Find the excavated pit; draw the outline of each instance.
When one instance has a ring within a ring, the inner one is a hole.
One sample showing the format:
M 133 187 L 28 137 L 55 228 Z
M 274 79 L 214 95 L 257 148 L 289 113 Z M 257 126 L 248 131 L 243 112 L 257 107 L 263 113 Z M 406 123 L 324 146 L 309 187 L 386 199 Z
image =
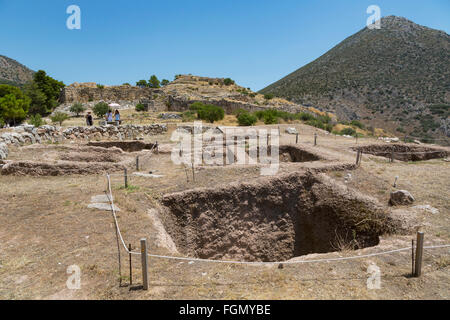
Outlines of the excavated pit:
M 164 196 L 162 200 L 164 209 L 161 215 L 166 229 L 173 239 L 179 251 L 187 255 L 207 259 L 234 259 L 242 261 L 284 261 L 295 257 L 313 253 L 323 253 L 347 249 L 355 249 L 373 246 L 379 244 L 379 236 L 394 229 L 394 224 L 383 207 L 374 199 L 349 190 L 323 174 L 315 175 L 309 172 L 298 172 L 275 177 L 263 178 L 251 183 L 238 184 L 212 189 L 197 189 Z
M 86 145 L 91 146 L 106 148 L 112 148 L 114 147 L 119 148 L 126 152 L 136 152 L 144 150 L 151 150 L 155 148 L 156 148 L 157 144 L 150 143 L 146 143 L 142 141 L 99 141 L 95 142 L 90 142 Z
M 10 160 L 4 161 L 0 171 L 2 175 L 28 176 L 54 176 L 77 175 L 100 174 L 107 172 L 111 172 L 122 171 L 127 163 L 126 153 L 117 147 L 104 148 L 89 146 L 59 146 L 55 147 L 49 146 L 31 146 L 23 148 L 19 160 Z
M 293 162 L 293 163 L 310 162 L 324 160 L 326 159 L 320 156 L 313 151 L 298 145 L 280 145 L 278 152 L 280 162 Z M 226 165 L 236 163 L 238 162 L 237 149 L 238 145 L 234 143 L 230 144 L 225 144 L 219 148 L 212 146 L 206 146 L 203 150 L 203 156 L 214 157 L 218 156 L 223 158 L 222 163 Z M 272 152 L 270 145 L 269 147 L 258 147 L 256 150 L 256 157 L 252 158 L 250 156 L 250 152 L 248 147 L 245 148 L 246 163 L 249 163 L 251 158 L 255 162 L 263 163 L 269 158 L 271 158 Z M 267 156 L 265 158 L 260 158 L 261 153 Z
M 378 144 L 380 145 L 369 145 L 350 148 L 354 151 L 360 150 L 366 154 L 371 154 L 377 156 L 385 157 L 390 159 L 393 152 L 394 159 L 397 160 L 406 162 L 413 161 L 422 161 L 426 160 L 435 159 L 446 158 L 449 153 L 447 149 L 436 147 L 429 147 L 413 145 L 403 144 L 398 144 L 384 145 Z

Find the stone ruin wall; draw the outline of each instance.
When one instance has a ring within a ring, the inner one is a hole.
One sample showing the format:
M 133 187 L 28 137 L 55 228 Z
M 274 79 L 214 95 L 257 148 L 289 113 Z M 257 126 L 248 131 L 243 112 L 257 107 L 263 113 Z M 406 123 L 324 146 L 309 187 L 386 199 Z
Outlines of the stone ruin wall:
M 60 96 L 60 103 L 64 104 L 77 102 L 84 103 L 92 101 L 138 101 L 142 99 L 150 99 L 157 89 L 128 86 L 115 86 L 100 88 L 89 86 L 68 86 L 63 89 Z
M 65 141 L 70 141 L 87 142 L 93 140 L 121 140 L 142 139 L 146 136 L 162 134 L 168 131 L 167 125 L 161 124 L 154 124 L 150 125 L 136 125 L 112 126 L 74 127 L 63 128 L 49 125 L 45 125 L 41 127 L 37 128 L 31 125 L 16 127 L 13 132 L 8 132 L 0 133 L 0 160 L 6 159 L 8 155 L 8 145 L 12 145 L 19 146 L 28 144 L 43 143 L 61 143 Z

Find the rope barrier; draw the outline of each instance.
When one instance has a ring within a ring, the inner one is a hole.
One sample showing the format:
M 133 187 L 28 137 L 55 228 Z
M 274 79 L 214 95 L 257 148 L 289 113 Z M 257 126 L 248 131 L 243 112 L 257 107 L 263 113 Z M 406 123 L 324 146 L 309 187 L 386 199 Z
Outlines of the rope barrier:
M 262 265 L 285 264 L 298 264 L 313 263 L 324 262 L 341 261 L 359 259 L 390 254 L 405 251 L 410 251 L 412 247 L 403 248 L 380 252 L 356 256 L 322 259 L 309 260 L 289 261 L 267 262 L 250 262 L 236 261 L 218 260 L 194 258 L 148 254 L 149 257 L 173 260 L 186 261 L 191 261 L 213 263 L 238 264 L 247 265 Z M 111 210 L 114 218 L 118 236 L 126 252 L 133 255 L 140 255 L 142 253 L 130 251 L 126 245 L 121 233 L 117 219 L 113 199 L 111 186 L 110 175 L 107 173 L 108 185 L 108 190 L 107 195 L 111 205 Z M 445 248 L 450 247 L 450 245 L 440 245 L 436 246 L 432 246 L 424 247 L 424 249 L 428 249 Z

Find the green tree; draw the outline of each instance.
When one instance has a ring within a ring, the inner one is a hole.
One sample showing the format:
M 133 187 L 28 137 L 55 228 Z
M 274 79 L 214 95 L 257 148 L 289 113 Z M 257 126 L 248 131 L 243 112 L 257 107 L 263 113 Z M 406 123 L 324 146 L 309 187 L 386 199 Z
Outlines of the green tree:
M 57 106 L 59 97 L 61 93 L 61 91 L 65 86 L 63 82 L 58 81 L 47 75 L 45 71 L 40 70 L 34 74 L 33 83 L 36 85 L 31 87 L 31 90 L 38 90 L 45 95 L 45 102 L 43 106 L 41 102 L 42 97 L 39 92 L 34 94 L 40 97 L 38 99 L 31 102 L 35 107 L 39 106 L 38 110 L 39 111 L 35 113 L 39 113 L 42 115 L 48 114 L 50 112 Z
M 149 87 L 154 88 L 160 88 L 161 86 L 161 84 L 156 75 L 152 75 L 148 83 Z
M 105 114 L 109 111 L 109 107 L 107 103 L 103 102 L 100 102 L 96 104 L 93 109 L 93 113 L 98 117 L 100 118 L 104 117 Z
M 213 123 L 220 120 L 224 119 L 225 114 L 223 109 L 217 106 L 213 105 L 205 105 L 204 107 L 198 110 L 197 109 L 198 118 Z
M 146 80 L 138 80 L 140 81 L 136 82 L 136 86 L 141 87 L 148 87 L 148 84 Z
M 31 100 L 29 111 L 30 114 L 37 114 L 44 115 L 48 113 L 47 104 L 47 98 L 45 94 L 39 88 L 37 84 L 33 81 L 25 85 L 24 90 L 25 93 Z
M 13 124 L 19 123 L 26 118 L 29 109 L 30 103 L 30 98 L 23 93 L 19 88 L 13 86 L 7 85 L 0 85 L 0 117 L 5 122 Z
M 165 79 L 164 78 L 161 82 L 161 86 L 165 86 L 169 84 L 171 82 L 169 80 Z
M 65 120 L 69 119 L 69 116 L 65 113 L 61 112 L 57 112 L 52 116 L 50 118 L 53 123 L 59 123 L 61 127 L 62 125 L 62 124 Z
M 77 117 L 78 117 L 80 113 L 84 112 L 87 109 L 80 103 L 77 103 L 73 104 L 70 108 L 70 112 L 75 113 Z

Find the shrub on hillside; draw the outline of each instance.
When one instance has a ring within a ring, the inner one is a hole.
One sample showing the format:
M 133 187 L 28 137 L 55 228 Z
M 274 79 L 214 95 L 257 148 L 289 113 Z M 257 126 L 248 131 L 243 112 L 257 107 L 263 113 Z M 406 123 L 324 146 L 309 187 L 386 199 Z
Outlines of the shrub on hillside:
M 266 100 L 270 100 L 274 98 L 275 97 L 274 94 L 268 93 L 270 94 L 265 94 L 264 97 Z
M 243 112 L 242 114 L 241 112 L 237 118 L 240 127 L 241 126 L 253 126 L 257 121 L 257 117 L 247 112 Z
M 65 113 L 59 112 L 57 112 L 52 116 L 50 118 L 53 123 L 59 123 L 60 126 L 62 126 L 62 124 L 65 120 L 69 119 L 69 116 Z
M 341 130 L 340 133 L 342 135 L 354 136 L 356 135 L 356 131 L 352 128 L 345 128 Z
M 224 78 L 224 84 L 228 86 L 235 84 L 235 81 L 230 78 L 226 78 L 225 80 Z
M 359 121 L 358 120 L 354 120 L 350 122 L 351 125 L 359 128 L 363 130 L 365 129 L 365 125 Z
M 103 102 L 100 102 L 95 105 L 93 109 L 93 113 L 98 117 L 100 118 L 104 117 L 105 114 L 109 111 L 109 107 L 107 103 Z
M 135 106 L 135 110 L 139 112 L 145 111 L 145 106 L 142 104 L 140 103 Z
M 205 105 L 204 107 L 196 111 L 199 119 L 207 121 L 211 123 L 224 119 L 225 113 L 223 109 L 217 106 L 211 105 Z
M 35 114 L 37 115 L 31 115 L 29 121 L 28 119 L 28 123 L 36 127 L 39 127 L 43 125 L 44 123 L 43 119 L 42 121 L 42 116 L 39 114 Z
M 76 103 L 70 107 L 70 112 L 75 113 L 77 117 L 78 117 L 80 113 L 84 112 L 87 109 L 80 103 Z
M 198 119 L 207 121 L 211 123 L 221 120 L 224 118 L 225 114 L 224 110 L 220 107 L 213 105 L 206 105 L 200 102 L 196 102 L 192 104 L 191 104 L 189 108 L 189 109 L 197 114 Z
M 195 121 L 196 117 L 196 112 L 194 111 L 187 111 L 182 114 L 182 121 L 185 122 L 190 122 Z

